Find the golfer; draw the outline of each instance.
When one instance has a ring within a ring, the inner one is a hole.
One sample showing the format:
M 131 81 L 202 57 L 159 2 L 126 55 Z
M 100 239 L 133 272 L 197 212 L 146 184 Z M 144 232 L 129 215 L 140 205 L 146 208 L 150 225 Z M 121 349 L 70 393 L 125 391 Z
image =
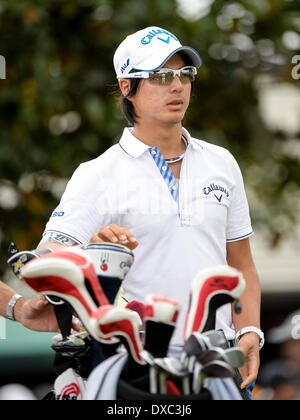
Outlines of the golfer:
M 242 371 L 242 388 L 248 387 L 257 377 L 259 366 L 259 349 L 263 342 L 263 335 L 260 329 L 260 306 L 261 296 L 259 280 L 252 257 L 249 240 L 253 233 L 242 176 L 235 158 L 225 149 L 195 138 L 182 126 L 189 105 L 194 81 L 202 59 L 192 47 L 183 46 L 176 37 L 168 31 L 157 27 L 149 27 L 127 37 L 116 50 L 114 57 L 114 66 L 121 93 L 121 107 L 129 125 L 124 131 L 119 141 L 98 158 L 80 165 L 69 182 L 59 205 L 53 213 L 46 227 L 40 247 L 48 247 L 54 250 L 67 246 L 102 241 L 122 244 L 135 251 L 135 262 L 124 283 L 124 297 L 127 301 L 136 300 L 143 301 L 146 295 L 151 293 L 179 300 L 183 307 L 172 343 L 182 346 L 184 321 L 188 304 L 191 281 L 200 270 L 216 265 L 227 264 L 241 271 L 246 279 L 247 287 L 241 299 L 243 310 L 241 315 L 234 314 L 230 304 L 220 308 L 217 314 L 217 329 L 223 329 L 228 340 L 239 339 L 238 343 L 246 354 L 247 362 Z

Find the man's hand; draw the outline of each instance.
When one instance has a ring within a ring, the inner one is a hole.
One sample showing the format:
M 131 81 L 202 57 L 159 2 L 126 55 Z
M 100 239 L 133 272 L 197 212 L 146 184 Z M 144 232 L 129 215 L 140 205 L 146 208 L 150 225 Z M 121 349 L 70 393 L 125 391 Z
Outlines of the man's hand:
M 246 357 L 246 361 L 245 365 L 241 368 L 239 370 L 243 380 L 243 382 L 241 385 L 241 389 L 247 388 L 252 382 L 256 381 L 260 364 L 260 360 L 259 347 L 260 340 L 259 336 L 255 333 L 245 333 L 240 339 L 238 345 L 243 351 Z
M 137 240 L 133 234 L 126 228 L 122 228 L 115 224 L 110 224 L 112 225 L 102 227 L 96 234 L 91 237 L 90 242 L 109 242 L 123 245 L 127 247 L 131 250 L 135 249 L 139 244 Z

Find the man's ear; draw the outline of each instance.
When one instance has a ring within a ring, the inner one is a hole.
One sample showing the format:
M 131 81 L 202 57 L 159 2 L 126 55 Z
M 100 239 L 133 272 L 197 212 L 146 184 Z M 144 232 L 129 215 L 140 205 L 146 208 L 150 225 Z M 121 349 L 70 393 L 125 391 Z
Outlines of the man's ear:
M 119 81 L 119 86 L 123 96 L 126 98 L 130 91 L 130 80 L 128 79 L 122 79 L 120 80 Z

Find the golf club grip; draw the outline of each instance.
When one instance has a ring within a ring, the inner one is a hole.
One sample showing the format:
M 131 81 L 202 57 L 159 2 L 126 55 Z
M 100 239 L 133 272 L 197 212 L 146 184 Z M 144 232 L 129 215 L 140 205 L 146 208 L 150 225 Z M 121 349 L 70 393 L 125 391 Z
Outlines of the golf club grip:
M 234 369 L 235 376 L 234 374 L 233 380 L 237 386 L 238 389 L 240 393 L 242 398 L 247 401 L 251 400 L 251 399 L 247 390 L 248 389 L 241 389 L 240 387 L 243 381 L 243 380 L 240 373 L 238 369 Z

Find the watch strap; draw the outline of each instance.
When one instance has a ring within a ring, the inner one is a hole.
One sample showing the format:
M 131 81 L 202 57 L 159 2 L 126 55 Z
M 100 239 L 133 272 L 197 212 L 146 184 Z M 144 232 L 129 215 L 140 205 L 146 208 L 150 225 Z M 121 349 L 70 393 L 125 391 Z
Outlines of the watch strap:
M 264 334 L 259 328 L 252 326 L 244 328 L 237 332 L 235 342 L 236 346 L 237 345 L 239 340 L 244 334 L 253 332 L 257 334 L 260 338 L 260 342 L 259 349 L 260 351 L 262 349 L 265 343 L 265 338 Z
M 24 296 L 18 295 L 20 294 L 15 294 L 11 299 L 8 304 L 6 310 L 6 314 L 8 319 L 12 321 L 16 321 L 14 315 L 14 308 L 18 300 Z

